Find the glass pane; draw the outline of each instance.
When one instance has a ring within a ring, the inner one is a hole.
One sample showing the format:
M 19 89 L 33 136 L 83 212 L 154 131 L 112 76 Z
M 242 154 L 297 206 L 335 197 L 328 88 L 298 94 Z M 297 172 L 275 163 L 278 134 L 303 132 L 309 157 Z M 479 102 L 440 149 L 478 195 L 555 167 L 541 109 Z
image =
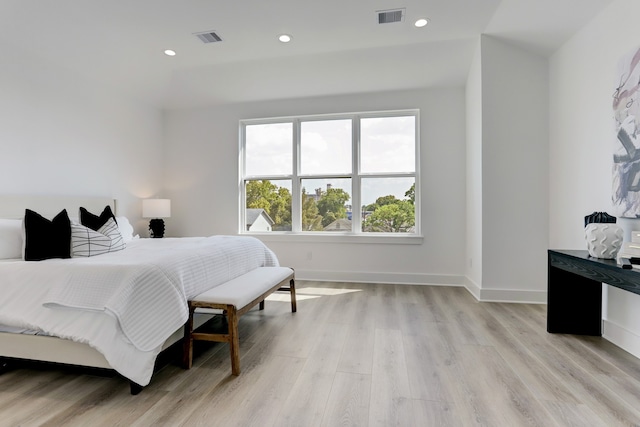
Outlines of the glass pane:
M 301 151 L 300 155 L 301 161 L 300 172 L 305 175 L 318 174 L 344 174 L 351 173 L 352 165 L 352 128 L 350 119 L 340 120 L 312 121 L 301 123 L 301 139 L 300 143 Z
M 362 213 L 363 219 L 362 232 L 385 232 L 389 233 L 410 232 L 415 232 L 415 178 L 363 178 L 361 182 L 362 194 Z
M 361 173 L 369 173 L 415 172 L 415 145 L 416 141 L 414 116 L 400 117 L 366 118 L 361 119 Z
M 351 219 L 351 178 L 345 178 L 343 179 L 305 179 L 301 180 L 302 188 L 302 231 L 333 232 L 348 232 L 352 231 Z
M 246 224 L 246 231 L 255 231 L 259 232 L 272 231 L 291 231 L 291 190 L 292 186 L 291 180 L 250 180 L 245 182 L 246 206 L 245 216 Z
M 270 175 L 292 175 L 292 130 L 293 126 L 292 123 L 274 123 L 272 124 L 247 125 L 245 129 L 245 172 L 247 176 Z

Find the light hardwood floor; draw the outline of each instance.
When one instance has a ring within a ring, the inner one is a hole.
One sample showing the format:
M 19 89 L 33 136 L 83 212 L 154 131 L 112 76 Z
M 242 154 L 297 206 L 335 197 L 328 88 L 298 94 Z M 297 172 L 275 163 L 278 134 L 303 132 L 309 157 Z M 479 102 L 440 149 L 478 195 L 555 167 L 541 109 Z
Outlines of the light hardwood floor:
M 184 371 L 176 362 L 165 365 L 138 396 L 130 396 L 128 383 L 118 376 L 98 376 L 51 367 L 12 370 L 0 376 L 0 426 L 50 425 L 55 426 L 378 426 L 640 426 L 640 360 L 600 338 L 547 334 L 545 305 L 478 303 L 462 288 L 419 286 L 306 282 L 298 281 L 298 312 L 292 315 L 286 295 L 269 297 L 264 311 L 252 310 L 240 319 L 242 375 L 232 378 L 227 345 L 206 342 L 197 349 L 192 370 Z

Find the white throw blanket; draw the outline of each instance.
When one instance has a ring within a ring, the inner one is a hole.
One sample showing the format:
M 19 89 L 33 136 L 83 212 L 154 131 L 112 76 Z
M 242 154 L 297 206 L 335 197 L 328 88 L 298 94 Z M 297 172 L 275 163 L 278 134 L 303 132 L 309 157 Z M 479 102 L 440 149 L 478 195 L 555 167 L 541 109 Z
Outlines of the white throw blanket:
M 145 363 L 145 371 L 150 371 L 143 374 L 127 375 L 113 362 L 124 357 L 111 356 L 104 343 L 94 343 L 91 334 L 85 337 L 74 323 L 74 313 L 102 313 L 108 317 L 115 317 L 117 325 L 126 338 L 125 342 L 141 352 L 156 355 L 165 340 L 185 323 L 188 316 L 186 301 L 190 298 L 258 267 L 279 265 L 276 256 L 260 241 L 251 237 L 213 236 L 207 238 L 143 239 L 129 243 L 125 250 L 88 258 L 77 258 L 36 262 L 16 262 L 0 263 L 0 324 L 41 330 L 46 333 L 88 343 L 101 351 L 115 369 L 142 385 L 147 384 L 152 372 L 153 364 Z M 32 296 L 27 303 L 26 291 Z

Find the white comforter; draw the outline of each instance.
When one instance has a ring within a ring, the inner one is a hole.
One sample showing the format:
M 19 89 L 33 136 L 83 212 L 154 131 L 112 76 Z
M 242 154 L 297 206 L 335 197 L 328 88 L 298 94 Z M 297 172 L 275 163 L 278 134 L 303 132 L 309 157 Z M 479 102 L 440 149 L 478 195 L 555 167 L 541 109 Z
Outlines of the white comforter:
M 48 334 L 89 344 L 103 354 L 112 367 L 126 377 L 141 385 L 149 384 L 155 359 L 166 339 L 185 323 L 188 315 L 186 301 L 190 298 L 255 268 L 263 266 L 278 266 L 278 259 L 261 241 L 251 237 L 213 236 L 207 238 L 143 239 L 131 241 L 125 250 L 88 258 L 59 259 L 36 262 L 0 262 L 0 324 L 43 331 Z

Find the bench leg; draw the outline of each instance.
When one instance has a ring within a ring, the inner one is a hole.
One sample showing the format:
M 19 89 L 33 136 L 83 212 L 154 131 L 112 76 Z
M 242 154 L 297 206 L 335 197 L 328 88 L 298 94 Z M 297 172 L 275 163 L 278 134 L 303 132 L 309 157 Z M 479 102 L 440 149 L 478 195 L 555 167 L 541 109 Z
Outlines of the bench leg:
M 232 374 L 237 377 L 240 373 L 239 339 L 238 330 L 238 318 L 236 308 L 230 305 L 228 311 L 227 309 L 228 325 L 229 341 L 231 362 L 232 368 Z
M 264 300 L 260 302 L 259 305 L 259 310 L 264 310 L 265 306 L 265 302 Z
M 295 288 L 295 279 L 292 278 L 290 281 L 291 304 L 292 312 L 296 313 L 297 309 L 296 297 Z
M 189 369 L 192 367 L 193 353 L 193 320 L 195 308 L 189 304 L 189 316 L 187 321 L 184 327 L 183 352 L 183 369 Z

